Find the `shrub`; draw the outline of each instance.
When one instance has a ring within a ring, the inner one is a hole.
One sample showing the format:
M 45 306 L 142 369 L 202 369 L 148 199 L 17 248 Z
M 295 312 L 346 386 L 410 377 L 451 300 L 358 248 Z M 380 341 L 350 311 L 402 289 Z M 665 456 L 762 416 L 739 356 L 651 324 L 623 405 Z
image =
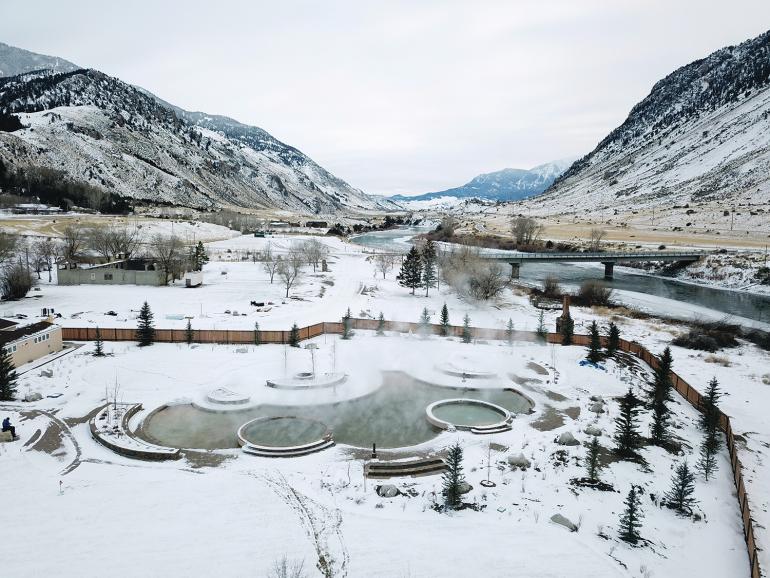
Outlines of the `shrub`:
M 28 269 L 19 262 L 9 267 L 4 273 L 2 277 L 2 293 L 4 298 L 12 300 L 20 299 L 26 296 L 34 284 L 34 278 Z
M 589 306 L 598 305 L 606 306 L 611 303 L 612 289 L 605 286 L 602 282 L 594 280 L 587 280 L 582 283 L 579 289 L 578 294 L 575 299 L 579 305 Z
M 547 297 L 558 298 L 562 293 L 562 291 L 557 276 L 548 275 L 543 281 L 543 295 Z
M 722 348 L 728 348 L 737 346 L 738 342 L 736 338 L 740 330 L 739 326 L 730 324 L 723 322 L 699 322 L 694 324 L 688 332 L 675 338 L 671 344 L 678 346 L 696 350 L 707 351 L 713 353 Z

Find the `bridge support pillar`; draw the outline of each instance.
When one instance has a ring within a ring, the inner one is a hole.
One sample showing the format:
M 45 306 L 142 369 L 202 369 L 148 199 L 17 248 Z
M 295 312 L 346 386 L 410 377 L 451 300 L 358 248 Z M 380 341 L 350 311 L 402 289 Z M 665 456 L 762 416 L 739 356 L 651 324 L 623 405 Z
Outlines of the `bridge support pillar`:
M 518 279 L 520 275 L 520 263 L 510 263 L 511 269 L 511 279 Z
M 605 266 L 604 278 L 608 280 L 612 280 L 613 279 L 614 269 L 614 262 L 603 262 L 604 268 Z

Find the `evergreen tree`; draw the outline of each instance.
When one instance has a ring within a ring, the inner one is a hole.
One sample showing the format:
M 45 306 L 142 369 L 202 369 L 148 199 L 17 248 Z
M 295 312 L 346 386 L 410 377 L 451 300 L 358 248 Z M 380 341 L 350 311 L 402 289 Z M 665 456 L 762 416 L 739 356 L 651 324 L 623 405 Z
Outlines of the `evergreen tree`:
M 351 313 L 350 308 L 348 308 L 342 319 L 342 334 L 341 339 L 347 340 L 351 338 L 353 334 L 351 329 L 352 325 L 352 317 Z
M 661 356 L 658 368 L 655 371 L 653 388 L 651 392 L 650 406 L 653 413 L 653 418 L 650 431 L 652 441 L 657 445 L 663 445 L 668 437 L 669 423 L 668 423 L 670 411 L 667 404 L 671 399 L 671 385 L 670 374 L 672 363 L 670 349 L 667 347 Z
M 606 351 L 608 356 L 613 356 L 619 348 L 620 336 L 620 332 L 618 326 L 614 322 L 610 322 L 609 327 L 608 334 L 608 338 Z
M 436 250 L 434 242 L 430 240 L 428 240 L 423 247 L 421 255 L 422 261 L 422 284 L 425 288 L 427 297 L 429 293 L 429 288 L 434 287 L 436 284 L 437 279 L 436 260 Z
M 295 322 L 292 327 L 289 333 L 289 345 L 292 347 L 299 347 L 299 328 L 296 322 Z
M 385 335 L 384 331 L 385 327 L 385 320 L 384 315 L 381 311 L 378 318 L 378 323 L 376 331 L 376 335 L 381 336 Z
M 427 335 L 430 330 L 430 314 L 427 308 L 424 308 L 421 314 L 419 324 L 419 330 L 422 335 Z
M 140 310 L 138 318 L 137 336 L 138 344 L 141 347 L 152 345 L 154 342 L 155 336 L 155 332 L 153 320 L 154 317 L 148 303 L 145 301 Z
M 440 322 L 441 330 L 441 335 L 445 337 L 449 335 L 449 326 L 450 328 L 449 319 L 449 314 L 448 309 L 446 303 L 444 303 L 441 310 Z
M 590 336 L 589 349 L 587 359 L 593 363 L 598 363 L 601 359 L 601 342 L 598 327 L 596 321 L 592 321 L 590 328 Z
M 592 436 L 592 439 L 588 447 L 586 459 L 586 463 L 588 478 L 593 481 L 598 481 L 598 474 L 600 467 L 599 461 L 600 447 L 598 439 L 596 436 Z
M 545 325 L 544 318 L 544 313 L 542 309 L 539 311 L 538 324 L 536 329 L 536 333 L 538 338 L 541 342 L 546 342 L 547 340 L 548 331 Z
M 104 356 L 103 343 L 99 327 L 97 325 L 96 329 L 95 340 L 95 349 L 93 355 L 99 357 Z
M 664 500 L 669 507 L 684 515 L 691 513 L 691 509 L 697 502 L 694 496 L 695 483 L 695 474 L 688 466 L 687 461 L 684 461 L 678 465 L 673 476 L 671 489 L 664 496 Z
M 652 422 L 650 428 L 650 435 L 651 439 L 655 445 L 662 446 L 669 438 L 669 411 L 665 399 L 661 397 L 657 397 L 653 400 L 652 407 Z
M 448 454 L 446 459 L 447 469 L 444 473 L 442 481 L 443 491 L 446 506 L 453 509 L 461 505 L 461 498 L 460 487 L 464 479 L 462 463 L 463 457 L 463 451 L 459 442 L 449 448 Z
M 625 508 L 620 518 L 619 537 L 628 543 L 635 544 L 639 541 L 640 537 L 639 531 L 641 527 L 641 522 L 643 514 L 640 508 L 640 499 L 639 494 L 633 484 L 624 503 Z
M 562 345 L 571 345 L 573 341 L 574 329 L 574 322 L 571 317 L 561 318 L 560 331 L 562 339 Z
M 509 345 L 513 345 L 514 333 L 514 323 L 510 317 L 507 323 L 505 332 L 507 341 Z
M 16 393 L 17 376 L 11 354 L 5 347 L 0 348 L 0 401 L 14 401 Z
M 700 457 L 697 467 L 703 474 L 707 482 L 717 468 L 717 462 L 716 457 L 722 446 L 720 423 L 721 413 L 717 405 L 721 395 L 717 379 L 714 377 L 710 382 L 702 401 L 703 413 L 701 417 L 701 425 L 704 431 L 704 437 L 700 450 Z
M 672 398 L 671 391 L 673 386 L 671 380 L 670 374 L 672 369 L 673 361 L 670 348 L 666 347 L 661 355 L 659 359 L 658 367 L 654 371 L 654 377 L 653 388 L 650 394 L 650 401 L 652 405 L 658 397 L 669 402 Z
M 259 323 L 255 321 L 254 328 L 254 345 L 258 347 L 261 343 L 261 339 Z
M 191 324 L 191 320 L 189 319 L 188 318 L 187 323 L 185 330 L 185 340 L 188 345 L 191 345 L 193 342 L 193 330 Z
M 401 286 L 410 288 L 413 295 L 416 288 L 421 286 L 422 282 L 422 261 L 416 248 L 413 245 L 402 264 L 400 271 L 396 278 Z
M 191 264 L 193 271 L 201 271 L 203 267 L 209 260 L 205 247 L 200 240 L 190 251 L 190 258 Z
M 633 457 L 637 448 L 640 446 L 641 438 L 638 429 L 638 415 L 640 402 L 629 387 L 628 391 L 620 400 L 620 413 L 615 419 L 615 433 L 613 438 L 615 442 L 615 453 L 622 457 Z
M 470 325 L 470 316 L 466 313 L 463 320 L 462 339 L 462 343 L 471 343 L 472 339 L 472 335 Z

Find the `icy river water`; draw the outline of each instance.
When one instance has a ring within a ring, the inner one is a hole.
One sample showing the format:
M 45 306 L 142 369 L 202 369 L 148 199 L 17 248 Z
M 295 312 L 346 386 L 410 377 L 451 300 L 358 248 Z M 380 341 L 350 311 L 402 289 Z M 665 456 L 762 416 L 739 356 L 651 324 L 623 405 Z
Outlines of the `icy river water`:
M 669 312 L 662 302 L 660 310 L 643 300 L 630 298 L 630 302 L 644 301 L 647 309 L 657 309 L 653 312 L 665 316 L 695 318 L 699 316 L 699 310 L 705 317 L 734 316 L 765 324 L 770 323 L 770 297 L 757 295 L 744 292 L 707 287 L 656 276 L 635 273 L 616 267 L 613 280 L 606 282 L 608 286 L 618 291 L 623 302 L 623 293 L 648 295 L 682 303 L 684 308 L 674 307 Z M 573 289 L 586 279 L 603 279 L 604 266 L 600 264 L 535 263 L 522 265 L 519 282 L 529 285 L 541 285 L 543 280 L 550 275 L 556 276 L 564 288 Z M 413 227 L 371 232 L 353 237 L 351 242 L 378 250 L 407 251 L 413 236 L 425 232 L 430 229 Z

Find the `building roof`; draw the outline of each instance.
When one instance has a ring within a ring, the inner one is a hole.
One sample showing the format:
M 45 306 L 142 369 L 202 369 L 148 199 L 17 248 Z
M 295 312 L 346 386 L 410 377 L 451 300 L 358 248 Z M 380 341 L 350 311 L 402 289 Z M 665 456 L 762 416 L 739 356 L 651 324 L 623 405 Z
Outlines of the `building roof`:
M 50 328 L 54 325 L 47 321 L 42 321 L 15 329 L 10 330 L 0 331 L 0 346 L 4 346 L 23 338 L 40 332 Z
M 5 319 L 0 319 L 0 331 L 16 326 L 19 323 Z

